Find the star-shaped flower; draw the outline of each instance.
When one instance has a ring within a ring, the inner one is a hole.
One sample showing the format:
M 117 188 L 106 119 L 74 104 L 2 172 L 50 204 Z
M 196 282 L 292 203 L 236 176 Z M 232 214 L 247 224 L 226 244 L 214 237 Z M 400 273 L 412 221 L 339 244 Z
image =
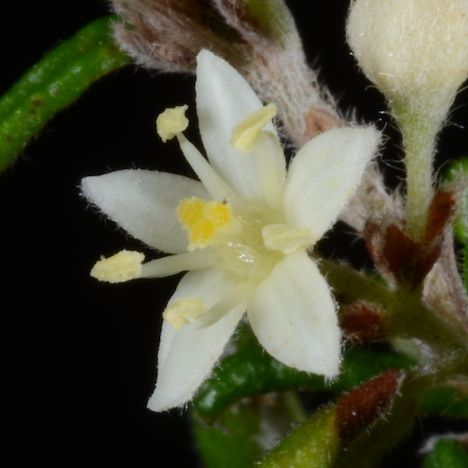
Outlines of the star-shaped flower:
M 167 110 L 157 118 L 158 131 L 163 140 L 176 136 L 185 157 L 199 178 L 200 182 L 179 175 L 145 170 L 125 170 L 83 179 L 82 186 L 84 195 L 130 234 L 156 249 L 172 254 L 143 264 L 143 254 L 125 251 L 96 263 L 91 274 L 102 281 L 119 282 L 141 277 L 162 277 L 186 271 L 163 314 L 164 319 L 158 356 L 158 376 L 156 388 L 148 403 L 150 409 L 160 411 L 185 404 L 208 376 L 245 312 L 257 338 L 267 352 L 288 366 L 331 378 L 338 374 L 340 362 L 340 337 L 335 304 L 325 279 L 307 252 L 333 224 L 359 184 L 362 173 L 378 147 L 379 133 L 373 128 L 342 128 L 329 131 L 313 139 L 301 148 L 287 170 L 284 154 L 271 120 L 277 111 L 272 103 L 264 107 L 246 81 L 225 61 L 207 51 L 202 51 L 198 57 L 196 95 L 199 126 L 208 162 L 182 134 L 189 123 L 184 115 L 185 106 Z

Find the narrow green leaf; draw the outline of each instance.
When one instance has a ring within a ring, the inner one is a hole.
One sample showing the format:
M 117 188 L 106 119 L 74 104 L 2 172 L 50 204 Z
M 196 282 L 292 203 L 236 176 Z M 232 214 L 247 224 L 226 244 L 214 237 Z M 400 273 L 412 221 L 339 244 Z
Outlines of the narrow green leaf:
M 110 18 L 104 18 L 92 22 L 70 39 L 64 42 L 46 56 L 21 78 L 0 100 L 0 170 L 6 168 L 26 145 L 45 125 L 55 114 L 77 100 L 90 85 L 103 76 L 129 63 L 129 59 L 115 45 L 111 35 Z
M 109 19 L 105 18 L 94 21 L 86 26 L 69 39 L 60 44 L 46 55 L 36 64 L 22 76 L 0 100 L 0 121 L 9 115 L 21 101 L 29 96 L 38 89 L 42 88 L 44 84 L 53 80 L 56 75 L 62 73 L 65 65 L 77 57 L 90 51 L 100 44 L 109 32 Z
M 426 468 L 464 468 L 468 467 L 468 455 L 461 444 L 454 440 L 442 439 L 437 442 L 432 450 L 425 460 L 423 467 Z

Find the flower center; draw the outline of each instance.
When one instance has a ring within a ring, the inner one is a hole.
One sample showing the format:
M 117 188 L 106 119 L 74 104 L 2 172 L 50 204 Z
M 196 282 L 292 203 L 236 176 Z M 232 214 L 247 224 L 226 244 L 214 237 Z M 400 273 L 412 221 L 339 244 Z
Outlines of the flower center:
M 217 266 L 237 282 L 258 283 L 267 277 L 277 262 L 281 260 L 285 254 L 289 254 L 298 249 L 305 249 L 311 242 L 310 232 L 306 229 L 291 229 L 284 224 L 281 213 L 262 203 L 255 204 L 250 201 L 241 207 L 236 205 L 234 213 L 229 204 L 215 201 L 207 201 L 193 197 L 181 201 L 177 209 L 177 213 L 179 220 L 188 233 L 189 251 L 211 247 L 215 253 Z
M 283 254 L 276 250 L 271 250 L 266 247 L 262 233 L 263 229 L 269 225 L 281 222 L 281 214 L 264 205 L 246 207 L 236 210 L 237 229 L 226 234 L 222 242 L 217 247 L 217 255 L 220 268 L 237 281 L 259 282 L 266 278 L 278 261 L 282 260 Z

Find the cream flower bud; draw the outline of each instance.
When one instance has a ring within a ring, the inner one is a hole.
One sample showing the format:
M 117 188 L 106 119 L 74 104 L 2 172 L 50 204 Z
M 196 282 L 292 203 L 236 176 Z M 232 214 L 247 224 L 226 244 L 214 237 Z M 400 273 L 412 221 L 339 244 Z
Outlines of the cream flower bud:
M 347 40 L 366 76 L 377 85 L 390 101 L 405 99 L 415 100 L 431 96 L 445 99 L 453 97 L 459 87 L 468 76 L 468 0 L 356 0 L 352 3 L 347 24 Z
M 407 184 L 406 209 L 407 232 L 414 240 L 420 240 L 424 235 L 430 201 L 433 195 L 433 166 L 436 138 L 454 100 L 458 89 L 468 76 L 468 0 L 353 0 L 347 23 L 347 40 L 362 69 L 369 79 L 374 82 L 385 95 L 402 133 L 405 158 Z

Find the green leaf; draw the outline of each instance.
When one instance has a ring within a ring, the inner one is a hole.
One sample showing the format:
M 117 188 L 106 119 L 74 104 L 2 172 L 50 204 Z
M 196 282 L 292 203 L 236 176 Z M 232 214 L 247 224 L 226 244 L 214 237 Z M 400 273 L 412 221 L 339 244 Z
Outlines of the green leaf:
M 340 444 L 336 420 L 336 409 L 333 407 L 323 409 L 315 414 L 307 421 L 302 424 L 284 439 L 276 448 L 272 450 L 259 466 L 259 468 L 327 468 L 332 467 L 339 452 Z
M 432 450 L 425 460 L 423 467 L 426 468 L 464 468 L 468 467 L 468 455 L 461 444 L 454 440 L 442 439 L 437 442 Z
M 392 351 L 357 347 L 349 350 L 345 353 L 341 375 L 334 382 L 326 382 L 323 377 L 298 371 L 284 365 L 267 354 L 258 344 L 249 327 L 244 325 L 240 329 L 234 344 L 235 352 L 223 359 L 215 369 L 210 379 L 205 382 L 199 391 L 194 402 L 195 409 L 205 417 L 214 418 L 225 408 L 245 397 L 299 388 L 340 393 L 353 388 L 386 369 L 395 368 L 406 369 L 414 362 L 405 356 Z
M 291 426 L 305 419 L 301 403 L 294 392 L 287 392 L 280 395 L 269 395 L 263 398 L 245 399 L 223 411 L 214 422 L 201 417 L 196 411 L 192 411 L 192 427 L 199 452 L 206 468 L 235 468 L 252 466 L 261 459 L 272 446 L 289 431 Z
M 5 169 L 26 145 L 46 124 L 55 114 L 77 100 L 92 83 L 107 74 L 129 63 L 129 58 L 122 53 L 114 43 L 111 34 L 111 18 L 102 18 L 89 24 L 71 38 L 62 43 L 28 71 L 0 100 L 0 170 Z
M 192 425 L 194 437 L 205 468 L 234 468 L 251 466 L 263 453 L 256 435 L 260 432 L 260 419 L 258 411 L 251 402 L 243 402 L 226 409 L 214 425 L 199 416 L 196 412 L 192 412 Z
M 420 406 L 420 410 L 423 415 L 435 415 L 457 419 L 464 418 L 468 418 L 468 396 L 463 394 L 462 392 L 454 388 L 446 387 L 432 388 L 424 394 Z

